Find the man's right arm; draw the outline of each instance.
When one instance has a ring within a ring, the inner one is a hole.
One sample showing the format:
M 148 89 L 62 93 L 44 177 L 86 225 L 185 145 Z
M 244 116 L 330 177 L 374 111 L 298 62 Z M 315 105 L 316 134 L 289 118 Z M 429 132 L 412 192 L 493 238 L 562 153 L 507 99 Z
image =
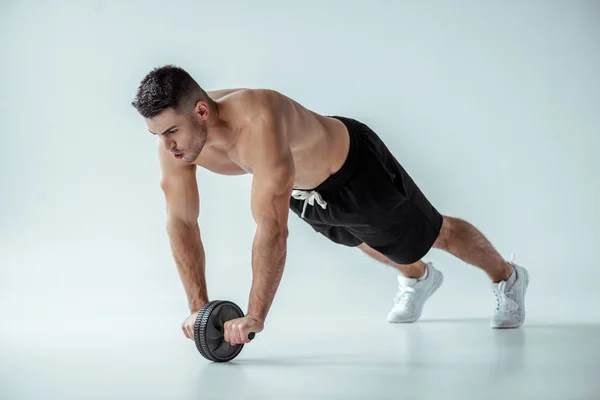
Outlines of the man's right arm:
M 202 242 L 198 223 L 199 209 L 199 196 L 196 178 L 196 165 L 186 163 L 174 158 L 159 144 L 159 158 L 161 169 L 160 185 L 166 200 L 167 222 L 166 226 L 175 263 L 187 296 L 190 312 L 198 312 L 208 301 L 205 274 L 205 254 Z

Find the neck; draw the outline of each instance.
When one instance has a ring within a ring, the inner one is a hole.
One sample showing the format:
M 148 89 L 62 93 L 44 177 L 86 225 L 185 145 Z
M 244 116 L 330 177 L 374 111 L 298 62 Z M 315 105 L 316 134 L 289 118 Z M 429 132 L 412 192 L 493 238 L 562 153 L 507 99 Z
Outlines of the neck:
M 222 105 L 215 103 L 214 104 L 214 108 L 211 113 L 212 117 L 207 122 L 206 129 L 207 127 L 207 141 L 206 146 L 219 147 L 231 147 L 235 142 L 237 138 L 237 129 L 228 121 L 224 119 L 224 114 L 222 109 Z

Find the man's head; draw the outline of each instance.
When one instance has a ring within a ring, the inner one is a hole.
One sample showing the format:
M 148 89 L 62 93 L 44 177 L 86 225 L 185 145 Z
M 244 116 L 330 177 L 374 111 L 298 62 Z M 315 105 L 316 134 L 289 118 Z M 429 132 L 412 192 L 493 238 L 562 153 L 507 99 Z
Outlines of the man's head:
M 215 110 L 215 104 L 193 78 L 184 69 L 171 65 L 166 65 L 152 70 L 143 78 L 138 88 L 136 97 L 131 103 L 145 119 L 149 130 L 161 139 L 166 150 L 175 155 L 187 162 L 193 162 L 198 156 L 206 143 L 209 118 Z

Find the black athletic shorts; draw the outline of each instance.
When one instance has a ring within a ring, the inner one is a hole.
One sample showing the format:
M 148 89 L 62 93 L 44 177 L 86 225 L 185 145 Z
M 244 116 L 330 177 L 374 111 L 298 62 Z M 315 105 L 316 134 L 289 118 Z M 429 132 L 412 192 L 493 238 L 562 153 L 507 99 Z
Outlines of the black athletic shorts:
M 350 147 L 348 155 L 342 167 L 317 187 L 310 189 L 295 189 L 290 200 L 290 209 L 313 227 L 315 231 L 322 234 L 334 242 L 348 246 L 356 246 L 364 242 L 397 263 L 410 264 L 420 260 L 431 248 L 438 236 L 441 229 L 443 217 L 432 205 L 374 131 L 364 124 L 351 118 L 332 116 L 345 124 L 350 136 Z

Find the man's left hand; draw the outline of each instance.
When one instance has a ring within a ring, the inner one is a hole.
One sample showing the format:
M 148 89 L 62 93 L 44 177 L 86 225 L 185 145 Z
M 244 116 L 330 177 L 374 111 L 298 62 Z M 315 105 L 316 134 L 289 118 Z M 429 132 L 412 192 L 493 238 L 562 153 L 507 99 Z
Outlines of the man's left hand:
M 264 323 L 249 316 L 230 320 L 225 322 L 224 327 L 224 340 L 230 343 L 232 346 L 238 344 L 251 342 L 247 335 L 252 332 L 257 333 L 262 331 L 264 327 Z

